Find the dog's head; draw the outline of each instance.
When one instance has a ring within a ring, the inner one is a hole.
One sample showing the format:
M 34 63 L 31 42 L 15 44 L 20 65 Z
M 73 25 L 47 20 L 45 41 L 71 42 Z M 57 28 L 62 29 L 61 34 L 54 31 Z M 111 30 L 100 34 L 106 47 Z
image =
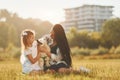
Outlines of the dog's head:
M 53 42 L 52 38 L 48 35 L 46 35 L 41 38 L 37 40 L 43 44 L 51 45 Z
M 45 36 L 37 40 L 38 45 L 45 46 L 48 51 L 50 51 L 50 47 L 49 46 L 51 41 L 49 40 L 52 40 L 48 37 Z
M 53 39 L 49 36 L 51 35 L 45 35 L 43 38 L 49 46 L 50 45 L 53 43 Z

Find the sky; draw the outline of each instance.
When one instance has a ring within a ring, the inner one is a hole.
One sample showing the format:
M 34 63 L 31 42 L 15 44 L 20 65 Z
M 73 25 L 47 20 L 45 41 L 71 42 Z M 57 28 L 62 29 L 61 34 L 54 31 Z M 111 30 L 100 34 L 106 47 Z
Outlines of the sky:
M 113 11 L 113 15 L 116 17 L 120 17 L 120 0 L 0 0 L 0 9 L 6 9 L 10 12 L 13 13 L 17 13 L 18 15 L 19 16 L 23 18 L 35 18 L 43 20 L 43 21 L 48 20 L 52 23 L 54 24 L 59 23 L 64 21 L 65 19 L 64 9 L 66 8 L 70 8 L 77 7 L 81 6 L 85 4 L 96 5 L 101 5 L 108 6 L 106 5 L 113 6 L 114 6 Z

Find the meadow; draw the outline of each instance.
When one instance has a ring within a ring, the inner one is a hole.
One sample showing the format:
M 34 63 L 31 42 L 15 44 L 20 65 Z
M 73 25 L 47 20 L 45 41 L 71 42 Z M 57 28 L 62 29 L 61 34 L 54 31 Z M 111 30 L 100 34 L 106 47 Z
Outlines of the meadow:
M 21 65 L 19 61 L 20 60 L 13 59 L 4 61 L 0 61 L 0 80 L 120 80 L 120 59 L 101 59 L 91 60 L 85 59 L 81 60 L 78 58 L 73 58 L 73 68 L 75 69 L 79 69 L 80 66 L 83 66 L 90 69 L 91 71 L 91 73 L 86 75 L 87 74 L 72 74 L 74 73 L 68 74 L 60 74 L 58 73 L 54 74 L 46 73 L 48 74 L 43 74 L 35 76 L 31 76 L 27 75 L 21 73 Z

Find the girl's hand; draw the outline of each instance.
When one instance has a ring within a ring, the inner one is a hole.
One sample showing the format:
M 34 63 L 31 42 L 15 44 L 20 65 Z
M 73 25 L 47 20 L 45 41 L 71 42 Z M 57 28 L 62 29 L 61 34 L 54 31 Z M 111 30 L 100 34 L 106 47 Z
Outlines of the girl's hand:
M 41 57 L 41 53 L 39 51 L 38 55 L 39 59 Z
M 41 47 L 39 46 L 41 45 L 37 46 L 37 50 L 39 54 L 41 51 Z

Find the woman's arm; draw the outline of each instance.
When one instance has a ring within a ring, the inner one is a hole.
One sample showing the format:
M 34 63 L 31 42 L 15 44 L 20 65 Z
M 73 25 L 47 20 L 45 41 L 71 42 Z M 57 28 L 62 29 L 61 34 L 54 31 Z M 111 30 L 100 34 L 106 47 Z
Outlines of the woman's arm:
M 46 51 L 45 53 L 46 53 L 48 57 L 51 57 L 51 53 Z

